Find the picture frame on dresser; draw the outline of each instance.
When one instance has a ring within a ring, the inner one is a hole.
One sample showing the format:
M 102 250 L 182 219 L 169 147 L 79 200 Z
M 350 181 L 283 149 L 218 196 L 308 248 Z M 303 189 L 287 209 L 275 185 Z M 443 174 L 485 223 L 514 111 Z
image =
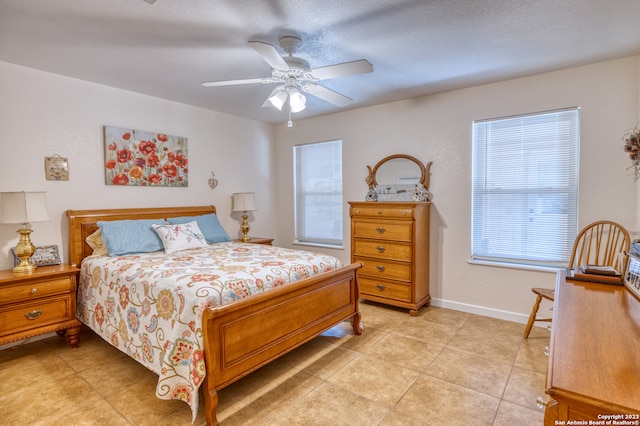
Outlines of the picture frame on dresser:
M 42 266 L 58 265 L 62 263 L 61 262 L 58 247 L 57 245 L 49 245 L 45 246 L 39 246 L 35 248 L 35 251 L 31 258 L 31 262 L 35 267 Z M 11 248 L 11 252 L 13 256 L 14 260 L 14 267 L 18 265 L 20 261 L 15 252 L 15 248 Z

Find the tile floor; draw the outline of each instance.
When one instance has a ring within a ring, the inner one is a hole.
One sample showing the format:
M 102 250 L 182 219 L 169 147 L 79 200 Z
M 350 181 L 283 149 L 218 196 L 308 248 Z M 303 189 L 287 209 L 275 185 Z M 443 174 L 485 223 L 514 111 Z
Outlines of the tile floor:
M 544 395 L 546 363 L 544 348 L 549 342 L 549 331 L 535 327 L 527 341 L 522 338 L 524 325 L 435 307 L 422 308 L 418 317 L 410 317 L 406 311 L 365 302 L 360 305 L 366 329 L 361 336 L 354 336 L 348 323 L 342 324 L 219 392 L 218 421 L 227 425 L 543 425 L 543 413 L 536 405 L 536 398 Z M 191 411 L 183 402 L 158 400 L 155 396 L 156 376 L 84 328 L 79 348 L 71 349 L 57 336 L 0 351 L 0 425 L 191 425 Z M 193 425 L 205 424 L 202 406 Z

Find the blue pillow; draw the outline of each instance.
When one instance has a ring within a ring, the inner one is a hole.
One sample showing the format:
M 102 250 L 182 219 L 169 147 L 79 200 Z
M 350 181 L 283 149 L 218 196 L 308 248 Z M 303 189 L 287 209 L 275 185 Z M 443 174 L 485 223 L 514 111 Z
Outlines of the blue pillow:
M 168 221 L 171 225 L 188 223 L 195 220 L 196 221 L 208 244 L 223 242 L 230 242 L 232 240 L 221 225 L 215 213 L 208 214 L 199 216 L 190 216 L 173 218 L 169 218 Z
M 152 224 L 161 225 L 165 224 L 165 220 L 159 219 L 154 220 L 148 219 L 146 220 L 133 220 L 99 221 L 97 222 L 102 234 L 103 240 L 108 250 L 110 256 L 115 256 L 138 253 L 144 253 L 160 251 L 164 249 L 162 241 L 153 228 Z

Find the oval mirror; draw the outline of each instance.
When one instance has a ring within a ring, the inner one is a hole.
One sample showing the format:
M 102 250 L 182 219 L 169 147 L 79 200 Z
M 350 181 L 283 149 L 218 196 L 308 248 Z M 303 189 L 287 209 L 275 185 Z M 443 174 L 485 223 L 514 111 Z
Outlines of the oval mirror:
M 384 158 L 373 167 L 367 166 L 369 174 L 366 180 L 370 190 L 367 199 L 372 200 L 376 199 L 383 200 L 394 200 L 398 201 L 411 199 L 411 191 L 415 189 L 415 185 L 419 183 L 427 190 L 429 185 L 429 171 L 432 161 L 425 166 L 418 160 L 411 156 L 403 154 L 396 154 Z

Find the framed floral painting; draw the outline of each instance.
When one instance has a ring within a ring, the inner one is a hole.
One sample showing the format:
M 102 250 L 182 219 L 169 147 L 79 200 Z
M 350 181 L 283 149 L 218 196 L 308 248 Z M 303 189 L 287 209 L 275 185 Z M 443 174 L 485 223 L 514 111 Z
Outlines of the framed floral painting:
M 104 126 L 105 161 L 105 185 L 140 186 L 157 186 L 184 187 L 188 186 L 188 141 L 186 137 L 175 136 L 159 133 L 109 126 Z

